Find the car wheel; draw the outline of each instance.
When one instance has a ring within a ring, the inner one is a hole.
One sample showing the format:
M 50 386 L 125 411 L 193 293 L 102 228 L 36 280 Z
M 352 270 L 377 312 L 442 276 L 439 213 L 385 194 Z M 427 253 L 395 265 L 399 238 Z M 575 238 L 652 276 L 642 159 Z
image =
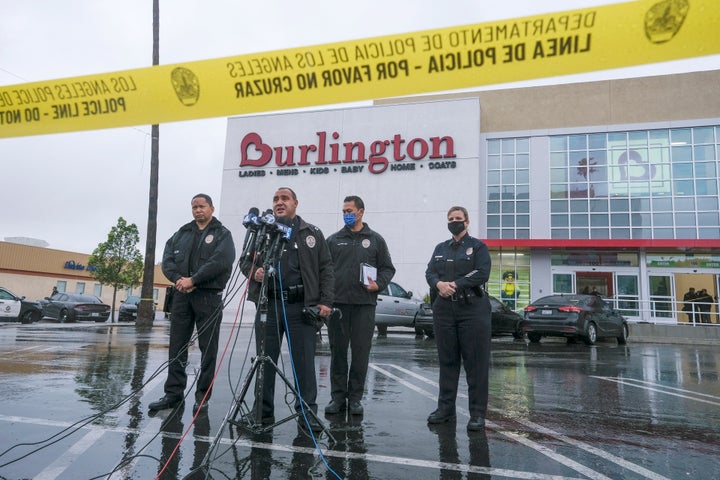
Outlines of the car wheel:
M 424 334 L 425 333 L 423 328 L 421 327 L 415 326 L 415 332 L 416 336 L 423 336 Z
M 68 311 L 64 309 L 62 310 L 61 310 L 58 316 L 58 322 L 61 323 L 65 323 L 71 321 L 69 320 Z
M 378 334 L 382 336 L 386 336 L 387 334 L 387 326 L 385 325 L 376 325 L 378 332 Z
M 37 320 L 35 312 L 31 311 L 25 311 L 20 319 L 20 320 L 22 324 L 28 324 L 32 323 Z
M 618 344 L 623 345 L 627 344 L 627 340 L 629 335 L 628 326 L 624 324 L 621 326 L 622 330 L 621 335 L 617 337 Z
M 541 334 L 532 332 L 527 334 L 528 338 L 531 343 L 539 343 L 541 338 Z
M 594 345 L 597 340 L 597 329 L 596 325 L 592 322 L 588 324 L 586 336 L 582 339 L 586 345 Z

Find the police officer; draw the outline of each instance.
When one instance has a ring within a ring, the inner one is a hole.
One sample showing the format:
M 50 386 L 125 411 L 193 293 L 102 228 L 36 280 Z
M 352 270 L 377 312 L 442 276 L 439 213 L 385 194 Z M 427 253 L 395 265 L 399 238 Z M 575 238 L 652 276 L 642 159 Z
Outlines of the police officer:
M 455 407 L 461 362 L 464 366 L 468 387 L 470 420 L 466 429 L 474 431 L 484 429 L 488 398 L 488 387 L 491 329 L 491 309 L 489 300 L 483 288 L 489 277 L 491 266 L 489 251 L 484 243 L 470 236 L 467 231 L 469 222 L 467 209 L 460 206 L 453 206 L 448 210 L 447 219 L 452 238 L 437 245 L 427 266 L 426 279 L 431 289 L 434 330 L 439 360 L 439 392 L 437 409 L 430 414 L 427 420 L 428 424 L 438 424 L 457 420 Z
M 300 416 L 300 426 L 307 425 L 314 431 L 320 431 L 324 428 L 313 415 L 302 415 L 301 399 L 312 409 L 313 413 L 317 413 L 317 386 L 315 366 L 316 337 L 317 329 L 315 324 L 308 323 L 302 313 L 305 307 L 318 307 L 320 317 L 327 317 L 331 314 L 334 297 L 334 274 L 332 260 L 325 238 L 320 229 L 302 219 L 296 212 L 299 202 L 296 194 L 290 187 L 279 187 L 273 197 L 273 213 L 292 229 L 292 235 L 281 256 L 277 274 L 268 278 L 268 308 L 265 328 L 263 332 L 259 309 L 256 316 L 256 346 L 259 353 L 264 341 L 265 354 L 276 364 L 280 354 L 283 335 L 287 336 L 300 397 L 296 399 L 295 407 Z M 261 405 L 254 405 L 250 418 L 257 418 L 257 408 L 261 408 L 262 424 L 275 424 L 274 404 L 276 372 L 265 364 L 264 368 Z M 265 272 L 261 265 L 263 260 L 261 253 L 254 261 L 250 259 L 241 265 L 241 270 L 251 280 L 247 297 L 257 304 Z
M 182 403 L 187 382 L 188 344 L 195 329 L 198 334 L 198 343 L 201 354 L 200 374 L 197 381 L 193 411 L 207 408 L 212 383 L 215 372 L 223 304 L 222 293 L 231 275 L 235 254 L 234 242 L 230 231 L 213 216 L 214 207 L 210 196 L 201 193 L 194 196 L 191 202 L 193 221 L 182 226 L 166 243 L 163 256 L 162 269 L 165 276 L 174 283 L 175 294 L 172 298 L 168 374 L 164 387 L 165 395 L 160 399 L 149 404 L 149 411 L 155 411 L 175 407 Z
M 361 401 L 363 396 L 375 322 L 375 314 L 378 292 L 387 287 L 396 272 L 386 243 L 383 237 L 363 222 L 364 202 L 359 196 L 346 196 L 342 207 L 345 226 L 327 239 L 334 265 L 335 281 L 335 305 L 342 313 L 341 317 L 330 319 L 327 324 L 331 355 L 330 377 L 331 381 L 331 401 L 325 408 L 325 414 L 337 414 L 347 409 L 351 415 L 362 415 L 364 411 Z M 374 277 L 361 278 L 362 266 L 366 264 L 375 267 L 376 273 Z M 348 345 L 350 349 L 350 363 L 348 366 Z

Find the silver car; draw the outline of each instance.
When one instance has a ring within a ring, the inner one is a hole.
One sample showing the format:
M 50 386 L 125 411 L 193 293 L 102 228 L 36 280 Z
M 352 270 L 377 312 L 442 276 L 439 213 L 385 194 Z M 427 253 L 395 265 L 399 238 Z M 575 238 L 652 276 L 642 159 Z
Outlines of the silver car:
M 387 335 L 387 327 L 393 327 L 398 326 L 411 328 L 415 328 L 416 319 L 422 316 L 428 316 L 432 319 L 432 311 L 429 306 L 422 301 L 414 298 L 412 291 L 407 291 L 397 283 L 392 282 L 378 294 L 377 303 L 375 322 L 379 335 Z

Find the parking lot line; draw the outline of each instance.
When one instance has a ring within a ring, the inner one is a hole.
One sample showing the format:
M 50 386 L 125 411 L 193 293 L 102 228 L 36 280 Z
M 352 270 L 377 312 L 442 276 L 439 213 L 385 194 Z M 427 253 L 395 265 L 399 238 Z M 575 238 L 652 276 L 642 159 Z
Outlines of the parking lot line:
M 650 480 L 671 480 L 665 477 L 589 444 L 575 440 L 552 430 L 530 421 L 522 419 L 511 419 L 535 431 L 552 437 L 578 448 L 593 454 L 624 468 L 639 474 Z M 606 479 L 607 477 L 568 458 L 558 454 L 535 442 L 514 433 L 500 429 L 500 426 L 490 421 L 486 421 L 487 425 L 501 434 L 527 446 L 580 473 L 594 479 Z M 437 400 L 436 396 L 391 373 L 379 365 L 398 370 L 407 375 L 417 379 L 427 384 L 437 386 L 437 383 L 419 374 L 394 364 L 377 364 L 371 363 L 369 366 L 379 372 L 399 382 L 405 386 L 433 400 Z M 457 412 L 469 417 L 468 411 L 458 407 Z M 458 397 L 468 398 L 465 394 L 458 392 Z M 495 409 L 490 408 L 492 412 L 503 414 Z
M 59 458 L 49 465 L 37 475 L 34 478 L 34 480 L 53 480 L 57 478 L 75 461 L 79 458 L 106 433 L 100 429 L 92 429 L 86 433 L 83 437 L 74 444 Z
M 591 378 L 595 378 L 641 389 L 665 394 L 716 406 L 720 406 L 720 401 L 714 401 L 697 398 L 702 396 L 720 400 L 720 397 L 667 386 L 652 382 L 640 380 L 624 378 L 619 378 L 596 376 L 591 376 Z M 684 392 L 682 393 L 673 393 L 675 392 Z

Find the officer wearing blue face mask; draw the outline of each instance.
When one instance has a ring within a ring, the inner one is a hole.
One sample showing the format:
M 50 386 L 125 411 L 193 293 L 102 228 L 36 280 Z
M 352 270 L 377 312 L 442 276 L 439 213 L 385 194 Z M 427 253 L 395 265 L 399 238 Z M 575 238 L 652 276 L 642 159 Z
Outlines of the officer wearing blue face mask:
M 490 276 L 491 260 L 487 246 L 482 242 L 470 236 L 466 230 L 469 224 L 468 213 L 464 207 L 454 206 L 447 213 L 447 226 L 453 238 L 437 245 L 426 269 L 426 278 L 431 290 L 434 332 L 439 361 L 439 389 L 437 409 L 430 414 L 427 421 L 430 425 L 456 421 L 456 401 L 461 363 L 464 367 L 467 381 L 470 419 L 467 425 L 467 430 L 483 430 L 485 426 L 485 417 L 487 409 L 491 330 L 491 305 L 483 287 Z
M 362 221 L 365 204 L 359 196 L 349 196 L 344 199 L 343 210 L 344 228 L 332 235 L 327 240 L 334 266 L 335 284 L 335 307 L 341 310 L 342 318 L 334 317 L 328 321 L 328 335 L 331 352 L 330 378 L 331 382 L 331 401 L 324 410 L 330 416 L 348 411 L 352 416 L 364 414 L 361 402 L 363 395 L 373 334 L 375 326 L 375 312 L 378 292 L 387 287 L 395 273 L 394 267 L 385 240 Z M 368 265 L 376 269 L 376 275 L 364 275 L 361 279 L 361 272 L 367 272 L 362 265 Z M 348 346 L 351 353 L 348 365 Z

